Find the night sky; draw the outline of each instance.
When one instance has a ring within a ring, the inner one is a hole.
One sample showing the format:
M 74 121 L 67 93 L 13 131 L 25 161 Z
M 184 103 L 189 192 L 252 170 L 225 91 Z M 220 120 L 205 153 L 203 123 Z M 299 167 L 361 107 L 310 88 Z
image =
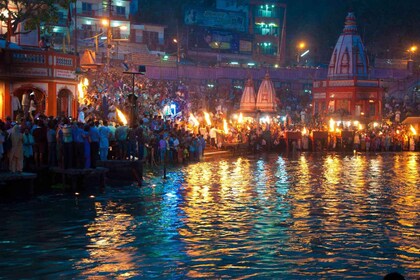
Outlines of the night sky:
M 385 58 L 389 57 L 398 58 L 403 58 L 409 45 L 420 43 L 420 5 L 419 0 L 404 0 L 400 1 L 380 0 L 282 0 L 288 5 L 287 20 L 287 54 L 292 56 L 296 45 L 298 41 L 305 40 L 311 49 L 311 53 L 314 59 L 320 62 L 327 62 L 331 56 L 331 52 L 343 28 L 346 15 L 351 10 L 355 13 L 359 32 L 367 49 L 370 58 L 376 57 Z M 169 6 L 166 0 L 156 0 L 152 1 L 140 0 L 142 9 L 140 21 L 160 23 L 168 25 L 167 34 L 175 34 L 176 19 L 181 14 L 184 7 L 190 5 L 197 5 L 210 7 L 215 5 L 215 1 L 209 0 L 173 0 Z

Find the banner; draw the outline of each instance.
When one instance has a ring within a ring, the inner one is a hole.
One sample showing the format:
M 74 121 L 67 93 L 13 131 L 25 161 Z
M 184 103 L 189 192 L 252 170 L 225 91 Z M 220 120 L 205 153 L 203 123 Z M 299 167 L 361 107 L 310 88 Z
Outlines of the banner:
M 185 10 L 184 20 L 185 24 L 189 25 L 193 25 L 224 29 L 234 30 L 241 32 L 247 32 L 247 22 L 245 13 L 227 11 L 213 10 L 202 10 L 194 8 L 190 8 Z

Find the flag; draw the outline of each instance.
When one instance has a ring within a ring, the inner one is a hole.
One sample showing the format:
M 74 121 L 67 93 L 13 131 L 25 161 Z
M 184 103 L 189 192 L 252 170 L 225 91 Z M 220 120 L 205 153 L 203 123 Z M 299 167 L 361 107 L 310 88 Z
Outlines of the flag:
M 129 69 L 129 65 L 127 63 L 123 62 L 124 63 L 121 63 L 122 68 L 123 66 L 124 71 L 128 71 Z

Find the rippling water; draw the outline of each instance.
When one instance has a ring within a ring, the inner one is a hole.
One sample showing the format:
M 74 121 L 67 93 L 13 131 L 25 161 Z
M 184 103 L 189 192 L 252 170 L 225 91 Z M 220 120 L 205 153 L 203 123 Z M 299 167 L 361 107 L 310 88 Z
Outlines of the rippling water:
M 170 170 L 166 182 L 159 177 L 148 180 L 148 185 L 142 188 L 132 186 L 108 187 L 104 194 L 72 196 L 66 195 L 41 196 L 26 202 L 1 204 L 0 243 L 0 279 L 32 278 L 53 279 L 63 278 L 82 279 L 100 277 L 107 279 L 191 279 L 195 278 L 212 279 L 226 278 L 241 279 L 381 279 L 389 271 L 398 271 L 410 280 L 420 276 L 420 153 L 400 153 L 396 154 L 362 155 L 306 154 L 289 157 L 273 155 L 255 158 L 230 158 L 185 166 L 178 170 Z

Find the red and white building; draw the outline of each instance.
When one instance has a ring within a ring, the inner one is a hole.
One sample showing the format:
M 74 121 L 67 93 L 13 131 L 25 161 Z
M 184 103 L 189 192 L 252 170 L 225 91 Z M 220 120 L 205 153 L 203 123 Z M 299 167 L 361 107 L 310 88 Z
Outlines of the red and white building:
M 344 119 L 350 119 L 367 121 L 380 120 L 382 115 L 383 88 L 380 87 L 380 79 L 369 79 L 369 66 L 368 61 L 363 43 L 358 33 L 354 14 L 350 12 L 346 18 L 344 29 L 337 42 L 330 61 L 326 80 L 314 81 L 313 86 L 313 114 L 323 117 L 334 116 Z

